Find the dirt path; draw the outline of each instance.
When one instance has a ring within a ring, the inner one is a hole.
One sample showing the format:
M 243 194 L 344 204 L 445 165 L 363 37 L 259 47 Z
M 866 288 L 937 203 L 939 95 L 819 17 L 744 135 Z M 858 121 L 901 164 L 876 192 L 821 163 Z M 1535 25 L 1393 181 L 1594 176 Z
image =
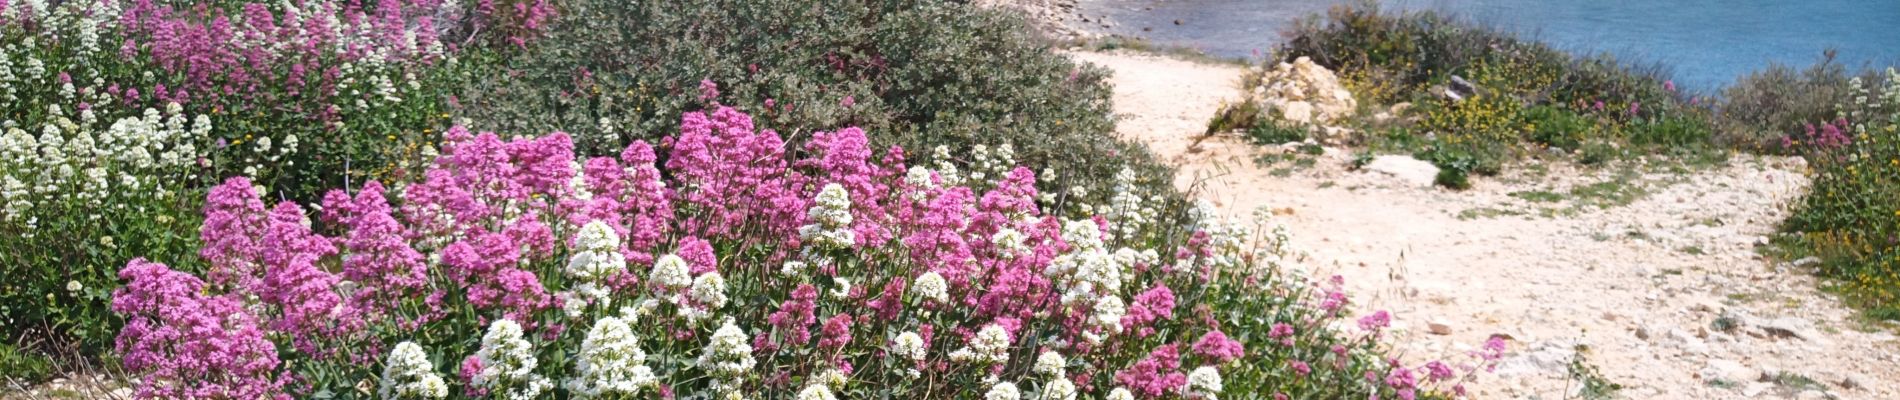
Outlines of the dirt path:
M 1223 98 L 1234 98 L 1241 68 L 1122 53 L 1075 53 L 1072 57 L 1113 70 L 1120 136 L 1147 143 L 1159 156 L 1181 168 L 1177 186 L 1200 185 L 1200 194 L 1238 217 L 1262 206 L 1285 210 L 1277 222 L 1287 225 L 1299 247 L 1313 255 L 1309 273 L 1344 275 L 1361 313 L 1384 309 L 1395 313 L 1396 349 L 1412 360 L 1461 354 L 1496 333 L 1512 336 L 1512 356 L 1472 391 L 1476 398 L 1566 398 L 1578 395 L 1582 380 L 1571 373 L 1572 360 L 1600 369 L 1600 378 L 1624 387 L 1615 398 L 1796 398 L 1899 399 L 1900 358 L 1895 336 L 1857 321 L 1852 312 L 1818 289 L 1813 277 L 1797 268 L 1764 261 L 1754 251 L 1806 185 L 1799 159 L 1738 156 L 1724 166 L 1684 173 L 1655 164 L 1583 169 L 1564 163 L 1518 166 L 1502 177 L 1474 179 L 1474 189 L 1459 193 L 1414 185 L 1384 174 L 1349 170 L 1345 152 L 1331 151 L 1309 163 L 1259 164 L 1253 160 L 1274 150 L 1223 137 L 1192 145 Z

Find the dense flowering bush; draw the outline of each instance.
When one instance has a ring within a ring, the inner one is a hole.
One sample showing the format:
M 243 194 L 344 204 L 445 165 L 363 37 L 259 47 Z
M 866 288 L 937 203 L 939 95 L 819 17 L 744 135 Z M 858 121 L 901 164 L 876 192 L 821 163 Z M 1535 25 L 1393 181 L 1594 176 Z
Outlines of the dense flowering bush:
M 448 84 L 465 68 L 455 49 L 470 41 L 520 43 L 540 33 L 553 8 L 546 1 L 306 0 L 279 2 L 217 1 L 191 4 L 149 0 L 9 1 L 0 1 L 0 153 L 0 249 L 0 273 L 11 278 L 0 284 L 0 342 L 32 342 L 39 352 L 94 354 L 105 346 L 120 323 L 108 310 L 113 268 L 136 256 L 177 258 L 199 246 L 188 231 L 198 224 L 198 203 L 218 177 L 243 174 L 278 191 L 277 195 L 305 199 L 337 183 L 397 172 L 433 128 L 447 123 L 435 87 Z
M 1350 325 L 1338 285 L 1298 279 L 1284 235 L 1260 237 L 1199 207 L 1191 224 L 1151 224 L 1161 213 L 1122 209 L 1139 201 L 1119 200 L 1090 218 L 1066 219 L 1042 210 L 1032 171 L 1019 167 L 975 187 L 948 183 L 940 170 L 906 166 L 903 150 L 873 151 L 858 128 L 818 133 L 796 148 L 733 109 L 685 114 L 679 132 L 655 145 L 636 141 L 615 157 L 577 159 L 570 138 L 562 133 L 505 140 L 494 134 L 451 129 L 432 165 L 414 180 L 332 191 L 309 209 L 289 201 L 269 205 L 252 181 L 234 177 L 208 193 L 199 257 L 208 267 L 201 279 L 143 259 L 120 271 L 128 285 L 114 293 L 114 308 L 130 321 L 116 343 L 144 398 L 201 397 L 788 398 L 1248 398 L 1273 394 L 1407 398 L 1460 384 L 1502 351 L 1498 341 L 1461 371 L 1439 361 L 1413 367 L 1380 357 L 1378 339 L 1389 317 L 1382 310 Z
M 1782 138 L 1785 147 L 1804 153 L 1812 166 L 1812 189 L 1786 222 L 1786 229 L 1800 234 L 1796 239 L 1799 250 L 1823 257 L 1821 272 L 1840 278 L 1839 283 L 1850 298 L 1868 307 L 1876 318 L 1900 320 L 1900 71 L 1888 69 L 1884 78 L 1868 82 L 1859 77 L 1851 79 L 1846 98 L 1839 103 L 1840 115 L 1833 121 L 1808 126 L 1805 131 Z

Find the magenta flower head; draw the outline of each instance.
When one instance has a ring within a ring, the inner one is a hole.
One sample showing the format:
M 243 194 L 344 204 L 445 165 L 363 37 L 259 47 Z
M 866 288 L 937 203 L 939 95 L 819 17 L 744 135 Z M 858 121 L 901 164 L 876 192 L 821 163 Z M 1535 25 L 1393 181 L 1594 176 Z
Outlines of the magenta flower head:
M 1629 107 L 1628 113 L 1633 117 L 1640 113 L 1641 109 L 1640 105 L 1640 101 L 1632 101 Z
M 855 97 L 848 95 L 841 100 L 841 106 L 845 108 L 852 108 L 855 104 Z
M 1245 355 L 1244 347 L 1240 342 L 1231 339 L 1220 331 L 1210 331 L 1202 336 L 1191 348 L 1196 355 L 1213 359 L 1221 363 L 1226 363 L 1239 359 Z
M 1358 322 L 1359 326 L 1364 330 L 1370 331 L 1374 331 L 1390 326 L 1390 314 L 1384 310 L 1380 310 L 1372 314 L 1362 318 Z
M 1668 80 L 1664 82 L 1664 89 L 1669 92 L 1676 92 L 1676 86 L 1673 82 L 1673 80 Z

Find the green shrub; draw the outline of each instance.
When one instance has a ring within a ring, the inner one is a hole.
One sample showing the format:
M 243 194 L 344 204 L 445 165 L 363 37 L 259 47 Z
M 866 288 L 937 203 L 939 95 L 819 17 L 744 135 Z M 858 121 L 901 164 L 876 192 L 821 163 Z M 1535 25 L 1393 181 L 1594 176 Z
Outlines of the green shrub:
M 1774 64 L 1744 76 L 1721 91 L 1719 141 L 1732 146 L 1770 152 L 1786 151 L 1780 144 L 1780 139 L 1788 133 L 1800 131 L 1805 124 L 1837 118 L 1837 103 L 1850 94 L 1849 81 L 1854 78 L 1845 65 L 1834 61 L 1836 53 L 1829 49 L 1816 64 L 1800 70 L 1784 65 Z M 1877 80 L 1878 76 L 1863 76 L 1870 80 Z
M 1271 119 L 1263 123 L 1257 123 L 1246 130 L 1248 138 L 1258 144 L 1267 145 L 1278 145 L 1291 142 L 1300 142 L 1306 140 L 1309 135 L 1308 128 L 1279 120 Z
M 1791 147 L 1806 154 L 1813 168 L 1812 185 L 1808 195 L 1784 224 L 1784 228 L 1793 233 L 1796 256 L 1815 255 L 1824 259 L 1818 272 L 1837 278 L 1838 286 L 1852 299 L 1868 308 L 1870 316 L 1889 318 L 1900 316 L 1900 72 L 1889 68 L 1885 78 L 1866 84 L 1856 77 L 1850 84 L 1851 89 L 1837 104 L 1844 117 L 1852 121 L 1844 133 L 1849 141 L 1803 140 Z
M 471 117 L 475 128 L 508 132 L 566 131 L 575 136 L 583 152 L 596 155 L 616 151 L 633 139 L 657 139 L 676 125 L 683 112 L 703 109 L 715 101 L 751 113 L 795 142 L 815 132 L 855 125 L 875 134 L 874 144 L 921 150 L 947 145 L 952 154 L 965 154 L 977 145 L 1013 144 L 1023 163 L 1045 166 L 1059 176 L 1042 178 L 1051 190 L 1071 185 L 1103 189 L 1125 165 L 1137 169 L 1151 186 L 1166 187 L 1162 167 L 1148 161 L 1145 149 L 1113 139 L 1109 88 L 1104 70 L 1086 67 L 1051 52 L 1025 29 L 1019 17 L 963 4 L 921 0 L 889 0 L 824 4 L 785 0 L 756 1 L 644 2 L 573 0 L 562 2 L 564 16 L 546 37 L 524 54 L 503 61 L 505 79 L 473 80 L 462 90 L 460 115 Z
M 1596 120 L 1556 106 L 1541 105 L 1525 108 L 1519 117 L 1524 123 L 1531 141 L 1552 147 L 1571 150 L 1578 149 L 1585 140 L 1603 136 Z

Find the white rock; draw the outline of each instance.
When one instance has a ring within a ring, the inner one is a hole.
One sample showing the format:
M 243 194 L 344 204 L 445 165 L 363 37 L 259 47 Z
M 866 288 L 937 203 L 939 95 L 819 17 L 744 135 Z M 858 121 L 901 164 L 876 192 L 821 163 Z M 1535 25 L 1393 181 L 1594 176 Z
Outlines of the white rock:
M 1755 397 L 1765 392 L 1774 387 L 1774 383 L 1764 382 L 1754 382 L 1746 385 L 1742 390 L 1742 394 L 1747 397 Z
M 1446 322 L 1438 319 L 1434 319 L 1427 323 L 1428 332 L 1435 335 L 1450 335 L 1452 332 L 1450 325 Z
M 1365 165 L 1364 169 L 1389 175 L 1397 178 L 1402 182 L 1413 186 L 1426 187 L 1431 187 L 1439 171 L 1435 165 L 1409 156 L 1399 155 L 1376 156 L 1372 161 Z
M 1736 361 L 1721 359 L 1711 359 L 1700 372 L 1705 381 L 1721 380 L 1725 382 L 1739 384 L 1759 381 L 1760 376 L 1758 372 Z

